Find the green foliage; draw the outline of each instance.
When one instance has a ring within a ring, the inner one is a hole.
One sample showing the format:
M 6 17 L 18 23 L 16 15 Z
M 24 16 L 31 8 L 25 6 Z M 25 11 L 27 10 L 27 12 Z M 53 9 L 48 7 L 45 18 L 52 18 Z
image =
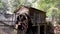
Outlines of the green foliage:
M 55 17 L 56 21 L 58 21 L 59 24 L 60 22 L 60 0 L 40 0 L 38 3 L 38 9 L 43 10 L 45 11 L 47 16 L 50 17 L 52 17 L 54 19 Z
M 1 0 L 0 1 L 0 7 L 1 9 L 3 5 L 2 4 Z
M 33 6 L 31 5 L 37 1 L 35 0 L 7 0 L 8 2 L 6 5 L 8 8 L 10 12 L 14 12 L 16 10 L 20 7 L 22 6 L 20 5 L 26 5 Z M 1 8 L 2 6 L 2 4 L 0 4 Z M 3 2 L 4 2 L 4 1 L 3 0 Z
M 0 2 L 0 7 L 1 9 L 2 5 Z
M 57 6 L 57 3 L 59 7 L 60 5 L 60 4 L 58 4 L 60 1 L 60 0 L 56 1 L 58 0 L 40 0 L 38 3 L 38 9 L 43 10 L 47 12 L 47 16 L 52 16 L 51 13 L 52 15 L 52 10 L 54 10 L 49 8 L 54 8 L 52 7 L 56 8 L 58 7 L 54 7 Z M 60 9 L 58 9 L 58 10 L 59 10 Z

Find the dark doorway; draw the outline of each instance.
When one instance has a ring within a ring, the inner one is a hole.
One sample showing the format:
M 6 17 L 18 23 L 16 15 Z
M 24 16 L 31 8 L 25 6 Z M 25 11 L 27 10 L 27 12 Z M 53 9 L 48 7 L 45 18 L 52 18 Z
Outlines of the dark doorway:
M 38 32 L 38 26 L 33 26 L 32 28 L 33 34 L 37 34 Z
M 32 26 L 30 30 L 29 28 L 26 33 L 27 34 L 37 34 L 38 32 L 38 26 Z
M 41 25 L 40 28 L 40 34 L 44 34 L 44 25 Z

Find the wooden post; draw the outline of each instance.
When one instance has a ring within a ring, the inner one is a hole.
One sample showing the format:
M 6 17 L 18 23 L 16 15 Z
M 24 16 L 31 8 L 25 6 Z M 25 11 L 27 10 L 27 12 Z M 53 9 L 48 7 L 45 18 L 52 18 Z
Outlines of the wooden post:
M 45 28 L 44 26 L 44 34 L 46 34 L 46 24 L 44 24 Z
M 38 34 L 40 34 L 40 25 L 38 23 Z

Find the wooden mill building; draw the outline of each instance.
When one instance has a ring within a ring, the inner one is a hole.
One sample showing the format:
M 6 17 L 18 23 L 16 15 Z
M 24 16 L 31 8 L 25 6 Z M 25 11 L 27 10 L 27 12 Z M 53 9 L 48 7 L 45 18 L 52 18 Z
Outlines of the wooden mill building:
M 46 12 L 40 10 L 30 7 L 22 6 L 24 7 L 20 8 L 16 11 L 14 12 L 17 14 L 19 14 L 20 12 L 20 14 L 25 12 L 26 13 L 29 15 L 30 15 L 32 23 L 33 23 L 33 27 L 35 27 L 33 29 L 35 34 L 47 34 L 47 24 L 45 18 L 46 20 Z M 22 11 L 22 12 L 21 13 L 21 11 Z

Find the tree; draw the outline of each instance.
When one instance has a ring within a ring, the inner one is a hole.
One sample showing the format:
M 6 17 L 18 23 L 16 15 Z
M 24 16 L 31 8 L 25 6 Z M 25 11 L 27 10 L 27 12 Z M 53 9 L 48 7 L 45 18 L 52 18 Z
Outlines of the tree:
M 45 11 L 47 16 L 48 16 L 48 18 L 55 18 L 57 22 L 60 22 L 60 0 L 56 1 L 58 0 L 39 0 L 38 4 L 37 2 L 38 6 L 38 9 Z M 53 19 L 53 20 L 54 20 L 55 19 Z
M 17 9 L 22 6 L 21 5 L 29 5 L 29 6 L 32 6 L 32 3 L 36 2 L 36 0 L 30 0 L 30 1 L 29 0 L 7 0 L 8 2 L 7 4 L 5 4 L 8 8 L 10 10 L 8 12 L 12 12 L 13 13 Z M 3 4 L 4 4 L 4 3 Z

